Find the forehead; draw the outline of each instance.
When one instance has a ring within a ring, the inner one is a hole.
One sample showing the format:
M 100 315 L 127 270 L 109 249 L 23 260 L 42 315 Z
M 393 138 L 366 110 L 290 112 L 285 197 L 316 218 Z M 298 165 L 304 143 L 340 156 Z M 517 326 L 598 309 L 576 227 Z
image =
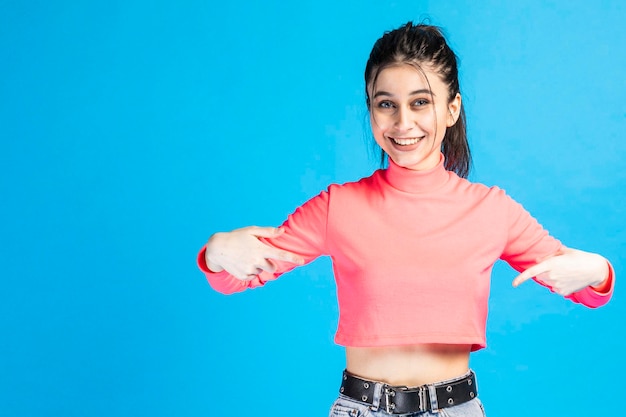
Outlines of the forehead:
M 428 90 L 432 92 L 436 95 L 442 94 L 444 96 L 447 91 L 447 87 L 438 73 L 428 66 L 404 63 L 386 67 L 380 70 L 369 89 L 372 94 L 381 91 L 400 94 L 404 92 L 423 90 Z

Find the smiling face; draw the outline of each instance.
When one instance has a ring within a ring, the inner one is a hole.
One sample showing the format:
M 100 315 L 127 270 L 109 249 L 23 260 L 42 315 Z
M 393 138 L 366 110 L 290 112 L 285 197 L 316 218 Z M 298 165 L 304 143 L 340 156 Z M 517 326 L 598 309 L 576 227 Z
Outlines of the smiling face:
M 458 93 L 450 100 L 448 87 L 436 72 L 425 66 L 420 69 L 408 64 L 399 64 L 382 69 L 372 85 L 368 86 L 370 101 L 370 120 L 373 134 L 377 143 L 397 165 L 414 170 L 427 170 L 435 167 L 440 161 L 441 145 L 447 128 L 453 125 L 459 117 L 461 106 L 461 97 Z

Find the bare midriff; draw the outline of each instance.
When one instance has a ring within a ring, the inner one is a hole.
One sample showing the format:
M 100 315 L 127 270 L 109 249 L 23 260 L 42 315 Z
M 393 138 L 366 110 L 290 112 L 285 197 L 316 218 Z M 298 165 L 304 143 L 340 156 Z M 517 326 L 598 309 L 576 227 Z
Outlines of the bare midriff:
M 423 344 L 423 345 L 376 347 L 346 347 L 346 367 L 348 372 L 367 380 L 383 382 L 392 385 L 412 387 L 433 383 L 458 377 L 466 373 L 469 368 L 470 345 Z

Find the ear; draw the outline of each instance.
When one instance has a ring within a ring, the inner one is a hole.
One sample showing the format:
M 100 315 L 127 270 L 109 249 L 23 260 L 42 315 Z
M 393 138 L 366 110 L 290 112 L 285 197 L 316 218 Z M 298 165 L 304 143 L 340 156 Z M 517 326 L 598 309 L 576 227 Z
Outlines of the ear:
M 448 103 L 448 116 L 446 122 L 446 127 L 450 127 L 454 125 L 458 119 L 460 115 L 462 100 L 461 96 L 458 92 L 453 99 Z

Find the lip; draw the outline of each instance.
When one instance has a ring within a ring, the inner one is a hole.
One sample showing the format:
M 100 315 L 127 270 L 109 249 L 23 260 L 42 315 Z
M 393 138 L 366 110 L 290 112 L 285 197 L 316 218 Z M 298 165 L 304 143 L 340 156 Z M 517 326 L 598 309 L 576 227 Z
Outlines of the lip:
M 409 146 L 417 144 L 424 139 L 424 136 L 402 137 L 388 136 L 387 138 L 395 144 L 401 146 Z

